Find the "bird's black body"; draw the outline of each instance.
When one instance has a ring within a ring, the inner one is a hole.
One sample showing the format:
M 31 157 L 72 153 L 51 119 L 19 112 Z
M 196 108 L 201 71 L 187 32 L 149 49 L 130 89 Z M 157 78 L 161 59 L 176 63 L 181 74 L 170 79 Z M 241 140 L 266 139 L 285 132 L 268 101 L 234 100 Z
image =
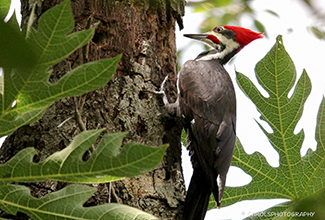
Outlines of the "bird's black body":
M 183 36 L 199 40 L 209 45 L 214 49 L 200 53 L 196 59 L 187 61 L 183 66 L 178 76 L 178 96 L 175 103 L 169 103 L 164 90 L 164 85 L 167 79 L 167 76 L 161 86 L 161 90 L 156 94 L 163 94 L 163 100 L 166 108 L 169 113 L 182 119 L 184 128 L 187 134 L 187 147 L 190 152 L 191 159 L 194 171 L 186 197 L 183 215 L 183 220 L 203 220 L 208 207 L 209 199 L 212 191 L 218 207 L 220 207 L 220 202 L 223 195 L 227 174 L 231 161 L 234 149 L 236 137 L 236 100 L 234 88 L 230 77 L 223 66 L 237 53 L 244 47 L 252 41 L 263 37 L 263 35 L 244 28 L 232 26 L 217 26 L 210 32 L 203 34 L 187 34 Z
M 180 114 L 184 122 L 184 127 L 187 133 L 187 142 L 194 171 L 188 191 L 185 204 L 184 219 L 203 219 L 206 212 L 211 192 L 212 192 L 218 204 L 222 196 L 227 173 L 231 162 L 236 136 L 235 132 L 236 122 L 236 100 L 234 88 L 231 79 L 221 63 L 217 60 L 190 60 L 184 64 L 179 74 L 179 102 Z M 219 175 L 219 186 L 222 189 L 218 189 L 217 178 Z

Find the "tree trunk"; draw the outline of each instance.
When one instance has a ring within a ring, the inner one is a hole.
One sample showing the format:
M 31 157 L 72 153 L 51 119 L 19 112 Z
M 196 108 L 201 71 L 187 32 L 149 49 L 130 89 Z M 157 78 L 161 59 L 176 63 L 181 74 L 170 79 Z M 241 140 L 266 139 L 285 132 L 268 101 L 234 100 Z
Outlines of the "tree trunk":
M 185 196 L 185 190 L 181 166 L 180 123 L 164 114 L 162 101 L 155 95 L 144 91 L 149 90 L 157 90 L 166 75 L 170 75 L 167 87 L 171 98 L 176 98 L 176 77 L 177 71 L 175 33 L 175 21 L 182 29 L 182 22 L 181 17 L 184 11 L 184 0 L 78 0 L 73 0 L 71 4 L 75 20 L 75 31 L 87 29 L 99 21 L 100 23 L 91 42 L 86 46 L 78 50 L 68 58 L 53 67 L 53 73 L 49 81 L 54 82 L 68 71 L 86 62 L 112 57 L 122 53 L 123 55 L 116 73 L 109 83 L 103 88 L 80 97 L 73 97 L 61 100 L 52 105 L 41 119 L 37 122 L 20 128 L 7 138 L 0 152 L 2 164 L 20 150 L 26 147 L 35 147 L 39 152 L 34 161 L 41 161 L 49 155 L 67 146 L 75 136 L 82 131 L 75 118 L 76 107 L 81 112 L 82 120 L 87 130 L 101 128 L 106 128 L 108 133 L 124 131 L 129 132 L 124 142 L 134 141 L 149 145 L 156 146 L 166 143 L 170 145 L 160 166 L 145 175 L 129 178 L 112 183 L 112 200 L 144 210 L 162 219 L 179 219 L 182 214 L 182 209 Z M 41 197 L 48 193 L 62 188 L 67 184 L 53 181 L 48 181 L 43 183 L 24 184 L 30 187 L 34 196 Z M 96 205 L 108 202 L 108 190 L 109 184 L 96 185 L 98 191 L 85 205 Z M 48 9 L 61 2 L 60 0 L 44 0 L 37 3 L 34 25 L 37 29 L 37 19 Z M 24 30 L 32 7 L 29 0 L 22 0 L 22 25 Z M 59 127 L 64 120 L 72 118 Z

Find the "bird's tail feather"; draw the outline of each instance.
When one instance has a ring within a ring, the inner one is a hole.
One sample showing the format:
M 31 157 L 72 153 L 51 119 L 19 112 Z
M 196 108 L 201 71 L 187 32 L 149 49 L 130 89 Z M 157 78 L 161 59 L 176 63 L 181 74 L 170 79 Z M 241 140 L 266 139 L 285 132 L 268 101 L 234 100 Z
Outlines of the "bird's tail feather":
M 197 168 L 195 168 L 193 173 L 188 191 L 186 197 L 184 211 L 183 216 L 183 220 L 203 220 L 207 211 L 209 200 L 211 193 L 209 182 L 206 178 L 204 173 L 201 167 Z

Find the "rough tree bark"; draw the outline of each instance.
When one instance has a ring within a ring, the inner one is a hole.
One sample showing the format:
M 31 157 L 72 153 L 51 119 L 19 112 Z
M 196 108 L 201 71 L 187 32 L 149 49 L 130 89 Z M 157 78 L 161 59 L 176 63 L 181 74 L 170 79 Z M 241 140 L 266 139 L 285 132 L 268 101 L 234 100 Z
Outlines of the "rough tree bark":
M 20 128 L 7 138 L 0 151 L 0 159 L 2 164 L 20 150 L 26 147 L 35 147 L 39 152 L 34 161 L 40 161 L 56 151 L 63 149 L 82 130 L 75 119 L 75 108 L 81 111 L 82 119 L 87 129 L 106 128 L 107 132 L 129 131 L 124 142 L 133 141 L 155 146 L 166 143 L 170 145 L 160 166 L 153 170 L 148 174 L 112 183 L 113 193 L 112 201 L 126 204 L 143 210 L 163 219 L 179 219 L 182 214 L 182 208 L 185 195 L 180 154 L 181 149 L 180 142 L 181 127 L 179 123 L 168 117 L 164 114 L 161 101 L 154 95 L 143 91 L 156 90 L 167 74 L 169 75 L 168 92 L 171 98 L 175 97 L 175 85 L 177 70 L 175 36 L 175 26 L 176 20 L 182 29 L 182 22 L 181 18 L 184 12 L 184 0 L 72 0 L 71 4 L 75 20 L 75 31 L 85 29 L 100 21 L 92 41 L 86 46 L 78 50 L 67 59 L 54 66 L 50 81 L 54 82 L 68 71 L 86 62 L 115 56 L 121 53 L 123 54 L 116 73 L 110 82 L 103 88 L 80 97 L 73 97 L 62 100 L 52 105 L 41 119 L 37 122 Z M 43 183 L 24 184 L 31 188 L 34 196 L 41 197 L 48 193 L 62 188 L 67 184 L 53 181 L 48 181 Z M 97 193 L 88 201 L 87 205 L 103 204 L 108 202 L 108 184 L 99 184 Z M 37 19 L 48 9 L 61 2 L 61 0 L 35 0 L 37 4 L 34 24 L 37 28 Z M 22 26 L 25 27 L 34 1 L 22 0 Z M 70 117 L 73 118 L 59 127 L 57 126 Z M 22 215 L 15 218 L 28 219 Z M 5 216 L 5 212 L 0 215 Z

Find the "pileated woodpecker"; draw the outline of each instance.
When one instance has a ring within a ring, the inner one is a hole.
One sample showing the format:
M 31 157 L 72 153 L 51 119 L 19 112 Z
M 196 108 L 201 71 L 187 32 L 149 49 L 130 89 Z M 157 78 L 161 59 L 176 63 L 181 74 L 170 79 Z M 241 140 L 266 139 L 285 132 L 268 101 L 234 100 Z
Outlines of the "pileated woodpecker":
M 178 75 L 178 96 L 175 103 L 169 103 L 164 90 L 164 85 L 167 79 L 167 76 L 161 86 L 161 91 L 156 93 L 163 94 L 163 100 L 168 112 L 182 118 L 184 128 L 187 134 L 187 148 L 190 152 L 192 165 L 194 169 L 185 202 L 184 215 L 183 220 L 199 220 L 204 219 L 208 206 L 210 196 L 212 191 L 218 207 L 220 207 L 220 203 L 225 187 L 226 177 L 232 158 L 236 137 L 236 100 L 234 88 L 231 79 L 229 75 L 223 66 L 237 53 L 244 47 L 252 41 L 263 37 L 263 34 L 257 33 L 248 29 L 232 26 L 218 26 L 209 32 L 202 34 L 185 34 L 184 36 L 204 42 L 214 49 L 200 53 L 194 60 L 190 60 L 185 63 Z M 219 177 L 219 184 L 216 182 Z

